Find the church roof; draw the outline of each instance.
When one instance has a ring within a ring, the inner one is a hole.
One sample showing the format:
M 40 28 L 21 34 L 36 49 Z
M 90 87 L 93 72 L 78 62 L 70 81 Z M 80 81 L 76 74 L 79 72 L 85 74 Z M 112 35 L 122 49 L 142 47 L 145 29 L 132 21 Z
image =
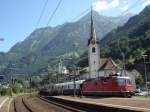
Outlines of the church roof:
M 98 71 L 107 70 L 114 70 L 118 68 L 117 64 L 111 59 L 113 58 L 100 58 L 101 62 L 100 63 L 101 65 Z M 89 67 L 87 67 L 83 68 L 80 72 L 81 74 L 86 73 L 90 72 L 89 71 Z
M 111 69 L 112 70 L 118 68 L 117 64 L 111 59 L 113 58 L 101 58 L 100 61 L 101 59 L 100 65 L 101 65 L 99 69 L 99 71 L 104 70 L 110 70 Z

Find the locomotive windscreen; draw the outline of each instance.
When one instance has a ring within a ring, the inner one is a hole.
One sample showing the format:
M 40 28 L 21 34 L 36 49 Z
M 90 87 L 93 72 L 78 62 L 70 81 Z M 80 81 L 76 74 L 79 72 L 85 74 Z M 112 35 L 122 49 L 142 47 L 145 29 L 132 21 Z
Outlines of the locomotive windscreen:
M 119 86 L 121 86 L 125 85 L 125 80 L 126 79 L 121 78 L 117 79 L 117 82 Z
M 0 80 L 4 79 L 4 76 L 2 75 L 0 75 Z

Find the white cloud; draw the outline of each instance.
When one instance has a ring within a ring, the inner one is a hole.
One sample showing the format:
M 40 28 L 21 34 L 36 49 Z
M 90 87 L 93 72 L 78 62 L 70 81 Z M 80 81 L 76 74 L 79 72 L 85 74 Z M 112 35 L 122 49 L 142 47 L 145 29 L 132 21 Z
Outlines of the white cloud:
M 112 0 L 112 1 L 109 5 L 110 8 L 114 8 L 118 6 L 119 6 L 119 0 Z
M 122 11 L 126 11 L 129 7 L 129 5 L 126 5 L 120 8 Z
M 109 2 L 105 0 L 100 0 L 102 1 L 95 2 L 93 5 L 94 10 L 99 11 L 106 10 L 117 7 L 118 5 L 119 7 L 120 2 L 119 4 L 119 0 L 113 0 L 110 2 Z
M 144 1 L 143 5 L 142 3 L 143 7 L 150 5 L 150 0 L 144 0 Z

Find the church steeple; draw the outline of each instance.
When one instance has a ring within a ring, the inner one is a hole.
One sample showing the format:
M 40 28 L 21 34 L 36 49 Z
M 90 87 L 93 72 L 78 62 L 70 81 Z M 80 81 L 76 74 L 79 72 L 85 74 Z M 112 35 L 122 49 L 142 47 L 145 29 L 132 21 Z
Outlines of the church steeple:
M 91 7 L 91 22 L 90 27 L 91 31 L 90 38 L 88 42 L 88 46 L 90 43 L 95 44 L 98 42 L 96 38 L 96 33 L 94 25 L 93 16 L 93 11 Z
M 88 54 L 89 68 L 89 73 L 90 71 L 89 75 L 89 79 L 90 78 L 98 77 L 98 70 L 100 66 L 100 49 L 99 42 L 96 37 L 96 33 L 94 25 L 93 16 L 93 12 L 91 7 L 91 15 L 90 20 L 91 18 L 90 30 L 91 28 L 90 33 L 90 37 L 88 41 Z

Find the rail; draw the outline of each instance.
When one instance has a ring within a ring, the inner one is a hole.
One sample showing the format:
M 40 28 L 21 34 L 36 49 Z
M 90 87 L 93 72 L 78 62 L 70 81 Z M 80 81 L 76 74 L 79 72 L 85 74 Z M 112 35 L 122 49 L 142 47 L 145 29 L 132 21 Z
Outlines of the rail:
M 25 99 L 26 98 L 21 97 L 19 98 L 14 99 L 14 111 L 17 112 L 21 112 L 21 108 L 23 111 L 23 108 L 27 110 L 29 112 L 37 112 L 35 111 L 34 110 L 34 109 L 30 107 L 28 103 Z M 19 102 L 19 106 L 18 104 Z M 20 107 L 20 105 L 21 105 L 21 106 Z

